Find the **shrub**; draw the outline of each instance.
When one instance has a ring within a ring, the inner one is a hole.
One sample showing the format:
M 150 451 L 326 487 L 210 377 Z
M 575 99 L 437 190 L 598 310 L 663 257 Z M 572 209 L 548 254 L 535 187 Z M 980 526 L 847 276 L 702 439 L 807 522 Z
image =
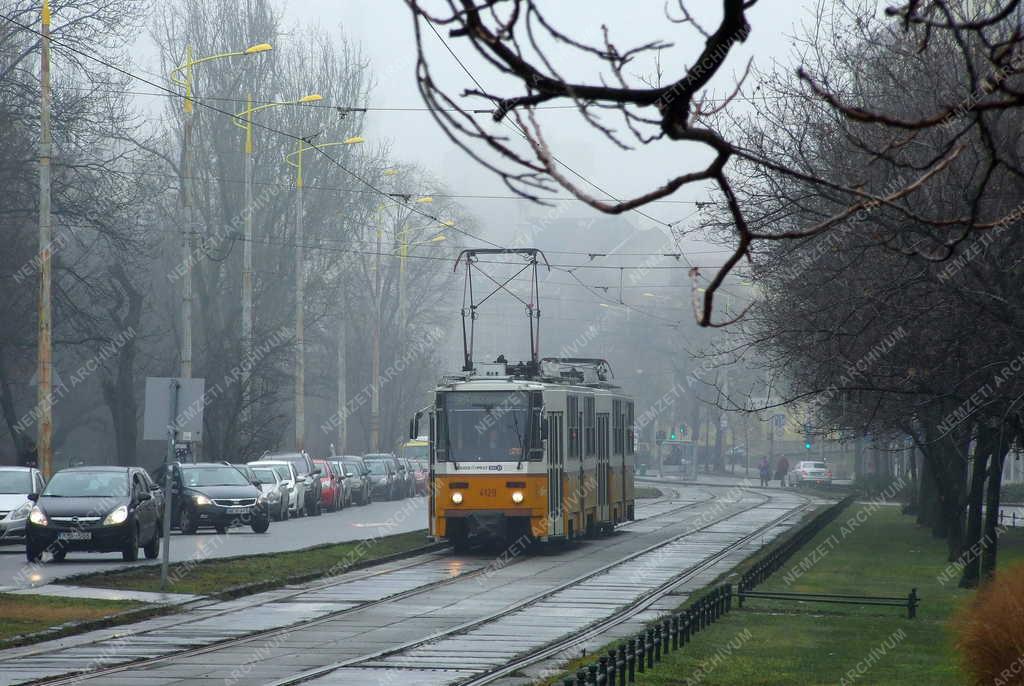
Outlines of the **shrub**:
M 953 617 L 953 629 L 957 637 L 957 646 L 964 669 L 972 684 L 994 686 L 1024 685 L 1024 563 L 1019 563 L 998 571 L 995 577 L 978 591 L 974 597 Z

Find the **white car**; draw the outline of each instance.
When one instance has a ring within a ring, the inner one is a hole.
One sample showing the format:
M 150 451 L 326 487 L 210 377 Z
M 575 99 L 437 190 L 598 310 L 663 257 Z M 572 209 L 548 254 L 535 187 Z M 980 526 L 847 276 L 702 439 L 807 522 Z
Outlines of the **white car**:
M 291 490 L 286 479 L 288 472 L 280 467 L 272 465 L 264 466 L 258 462 L 250 467 L 259 484 L 260 490 L 266 497 L 271 518 L 277 521 L 283 521 L 288 519 L 292 505 Z
M 0 542 L 24 542 L 26 520 L 34 505 L 27 496 L 41 493 L 46 484 L 39 469 L 27 467 L 0 467 Z
M 251 468 L 272 466 L 290 490 L 290 515 L 298 517 L 306 515 L 306 480 L 298 475 L 293 464 L 287 461 L 263 460 L 247 463 Z
M 788 475 L 789 482 L 792 487 L 798 487 L 811 484 L 820 485 L 831 486 L 833 477 L 831 470 L 825 462 L 821 461 L 801 461 L 796 466 Z

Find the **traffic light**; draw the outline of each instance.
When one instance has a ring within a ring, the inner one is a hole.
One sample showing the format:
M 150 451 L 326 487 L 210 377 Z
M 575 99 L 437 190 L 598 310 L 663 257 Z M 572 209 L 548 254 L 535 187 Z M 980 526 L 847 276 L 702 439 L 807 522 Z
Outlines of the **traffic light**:
M 805 439 L 804 446 L 806 450 L 810 451 L 812 448 L 811 426 L 808 422 L 804 427 Z
M 670 439 L 671 440 L 677 440 L 677 434 L 674 426 L 671 430 Z

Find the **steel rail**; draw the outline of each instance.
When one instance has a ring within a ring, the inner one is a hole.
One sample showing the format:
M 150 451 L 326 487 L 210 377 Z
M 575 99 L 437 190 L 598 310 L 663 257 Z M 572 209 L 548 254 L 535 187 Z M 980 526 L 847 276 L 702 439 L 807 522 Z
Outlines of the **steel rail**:
M 268 686 L 291 686 L 321 677 L 337 670 L 386 657 L 412 649 L 440 639 L 456 635 L 493 622 L 509 614 L 536 604 L 555 594 L 606 573 L 613 569 L 694 534 L 705 530 L 770 502 L 773 497 L 751 491 L 755 495 L 765 497 L 761 502 L 733 513 L 719 517 L 712 521 L 641 549 L 559 585 L 513 603 L 493 613 L 406 643 L 308 670 L 269 683 Z M 794 510 L 775 519 L 770 526 L 800 510 Z M 744 542 L 765 529 L 761 526 L 757 531 L 743 538 Z M 715 553 L 716 557 L 731 551 L 734 545 L 723 552 Z
M 341 609 L 311 620 L 304 620 L 284 626 L 226 639 L 205 645 L 153 657 L 144 658 L 85 672 L 69 672 L 56 677 L 47 677 L 26 683 L 53 686 L 76 684 L 85 679 L 92 679 L 171 660 L 201 655 L 247 643 L 271 638 L 334 620 L 343 615 L 428 592 L 445 585 L 486 573 L 491 568 L 488 564 L 479 568 L 380 598 Z M 174 623 L 176 627 L 244 610 L 248 611 L 266 605 L 277 603 L 309 593 L 402 571 L 443 559 L 451 550 L 446 549 L 412 557 L 409 563 L 386 569 L 353 570 L 355 577 L 335 578 L 330 581 L 251 603 L 241 608 L 237 606 Z M 634 521 L 644 521 L 665 517 L 714 500 L 719 496 L 708 497 Z M 43 656 L 55 652 L 42 648 L 0 659 L 0 665 L 29 657 Z M 101 644 L 105 641 L 123 638 L 123 632 L 118 632 L 115 626 L 109 635 L 75 645 L 76 649 L 86 646 Z M 139 636 L 164 630 L 167 626 L 158 626 L 133 634 Z M 508 567 L 526 559 L 521 556 L 503 566 Z M 671 500 L 670 495 L 655 501 Z M 201 600 L 193 606 L 201 606 Z

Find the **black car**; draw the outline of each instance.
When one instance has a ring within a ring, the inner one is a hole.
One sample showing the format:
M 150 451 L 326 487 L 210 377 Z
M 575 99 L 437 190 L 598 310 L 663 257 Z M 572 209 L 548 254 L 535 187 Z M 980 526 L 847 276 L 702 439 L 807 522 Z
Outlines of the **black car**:
M 125 561 L 137 561 L 139 547 L 143 546 L 147 560 L 158 556 L 161 532 L 162 495 L 143 469 L 135 467 L 69 467 L 54 474 L 42 493 L 29 495 L 29 499 L 35 502 L 26 525 L 26 557 L 31 563 L 40 560 L 44 552 L 50 551 L 56 560 L 62 560 L 69 551 L 121 552 Z
M 322 486 L 320 477 L 322 472 L 313 462 L 309 455 L 303 452 L 272 454 L 268 452 L 263 454 L 258 461 L 281 461 L 290 462 L 295 468 L 298 475 L 304 481 L 305 491 L 305 513 L 317 516 L 322 513 L 321 504 Z
M 402 497 L 405 486 L 398 472 L 397 463 L 393 456 L 382 454 L 372 454 L 364 457 L 363 461 L 369 471 L 368 477 L 371 485 L 371 495 L 372 499 L 394 500 Z
M 255 533 L 264 533 L 269 529 L 270 519 L 266 497 L 244 474 L 231 464 L 219 463 L 173 463 L 172 468 L 172 527 L 180 528 L 183 533 L 194 534 L 200 526 L 213 526 L 218 533 L 224 533 L 229 527 L 249 525 Z M 159 484 L 164 477 L 164 467 L 160 466 L 153 474 Z

